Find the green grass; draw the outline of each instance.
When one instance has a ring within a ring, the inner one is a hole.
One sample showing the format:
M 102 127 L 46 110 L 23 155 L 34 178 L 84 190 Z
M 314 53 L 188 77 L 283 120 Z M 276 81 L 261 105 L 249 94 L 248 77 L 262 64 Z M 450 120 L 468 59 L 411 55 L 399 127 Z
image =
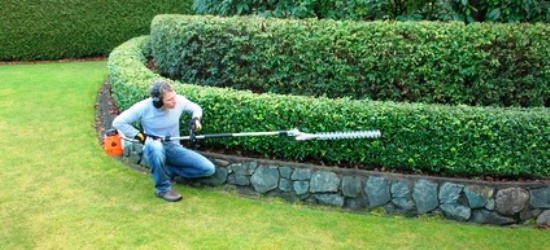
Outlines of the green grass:
M 219 190 L 195 188 L 179 185 L 175 188 L 185 196 L 182 202 L 168 203 L 155 197 L 150 177 L 129 169 L 117 161 L 105 155 L 98 141 L 94 127 L 96 94 L 106 77 L 106 61 L 96 62 L 48 63 L 9 65 L 0 65 L 0 132 L 2 136 L 0 164 L 0 249 L 58 249 L 63 248 L 140 249 L 543 249 L 550 240 L 550 232 L 526 227 L 493 227 L 455 223 L 443 220 L 410 219 L 346 213 L 331 209 L 322 209 L 264 199 L 258 200 L 240 197 Z

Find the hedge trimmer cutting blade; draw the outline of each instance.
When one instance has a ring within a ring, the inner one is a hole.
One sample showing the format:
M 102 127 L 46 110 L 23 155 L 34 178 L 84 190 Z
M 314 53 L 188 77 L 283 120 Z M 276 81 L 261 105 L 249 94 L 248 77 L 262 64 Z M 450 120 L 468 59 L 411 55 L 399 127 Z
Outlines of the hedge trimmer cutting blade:
M 155 135 L 145 135 L 154 138 L 159 138 L 165 141 L 194 140 L 201 139 L 219 138 L 238 137 L 267 136 L 285 136 L 294 137 L 296 141 L 315 140 L 331 140 L 354 139 L 361 139 L 380 138 L 381 134 L 380 130 L 359 131 L 341 132 L 305 133 L 301 132 L 297 129 L 285 131 L 261 132 L 252 132 L 230 133 L 195 135 L 193 133 L 189 136 L 177 137 L 173 137 L 167 136 L 163 138 Z M 131 138 L 123 137 L 123 139 L 130 141 L 138 141 Z

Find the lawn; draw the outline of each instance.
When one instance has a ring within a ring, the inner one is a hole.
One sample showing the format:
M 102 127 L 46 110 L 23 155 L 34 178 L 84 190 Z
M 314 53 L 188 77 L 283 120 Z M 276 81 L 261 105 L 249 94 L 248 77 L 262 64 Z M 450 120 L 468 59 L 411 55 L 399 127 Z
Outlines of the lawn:
M 185 196 L 179 203 L 167 203 L 156 197 L 150 177 L 128 168 L 105 154 L 97 140 L 94 107 L 97 92 L 107 75 L 107 63 L 103 61 L 77 62 L 0 65 L 0 133 L 4 139 L 0 146 L 1 157 L 0 212 L 0 249 L 61 249 L 66 248 L 141 249 L 544 249 L 550 241 L 550 232 L 529 227 L 498 227 L 462 224 L 439 219 L 412 219 L 348 213 L 332 209 L 285 203 L 277 200 L 245 198 L 216 189 L 176 186 L 176 190 Z

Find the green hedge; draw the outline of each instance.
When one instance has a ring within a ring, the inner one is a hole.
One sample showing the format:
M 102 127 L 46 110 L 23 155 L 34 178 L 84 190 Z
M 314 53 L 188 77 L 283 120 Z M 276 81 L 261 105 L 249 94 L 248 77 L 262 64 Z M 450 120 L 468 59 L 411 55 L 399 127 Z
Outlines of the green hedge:
M 324 18 L 362 20 L 380 20 L 384 19 L 409 20 L 437 20 L 441 21 L 460 20 L 468 23 L 488 21 L 517 23 L 522 22 L 550 22 L 550 1 L 516 0 L 484 1 L 442 0 L 378 0 L 374 1 L 350 0 L 276 0 L 228 0 L 224 1 L 214 0 L 193 0 L 193 9 L 199 14 L 206 14 L 226 16 L 241 15 L 258 15 L 266 17 L 289 18 Z
M 254 137 L 231 139 L 214 139 L 200 141 L 207 145 L 248 150 L 272 157 L 291 160 L 306 161 L 310 159 L 321 160 L 328 163 L 346 162 L 367 166 L 379 166 L 390 169 L 418 172 L 443 172 L 451 175 L 550 176 L 550 111 L 544 108 L 477 108 L 465 106 L 450 106 L 415 104 L 359 100 L 318 98 L 272 94 L 255 94 L 249 91 L 240 91 L 229 88 L 217 88 L 175 83 L 177 92 L 200 104 L 204 108 L 203 133 L 215 133 L 284 130 L 297 128 L 304 132 L 323 132 L 383 129 L 383 138 L 378 140 L 307 141 L 298 143 L 288 142 L 289 138 L 269 137 Z M 147 90 L 152 81 L 162 77 L 144 67 L 151 50 L 150 37 L 146 36 L 133 39 L 117 47 L 109 56 L 109 74 L 116 103 L 120 108 L 125 109 L 147 96 Z M 181 124 L 183 130 L 188 125 L 185 118 Z
M 175 79 L 195 84 L 256 90 L 263 92 L 331 97 L 351 97 L 355 99 L 370 98 L 376 100 L 385 100 L 448 104 L 455 105 L 461 104 L 485 106 L 550 106 L 550 29 L 550 25 L 538 24 L 509 25 L 505 24 L 474 24 L 426 22 L 370 22 L 265 19 L 258 17 L 238 17 L 228 18 L 205 16 L 159 15 L 154 18 L 151 29 L 153 55 L 161 73 Z
M 0 3 L 0 61 L 23 60 L 34 60 L 68 58 L 77 58 L 91 56 L 106 56 L 115 47 L 135 36 L 149 34 L 149 28 L 151 20 L 156 14 L 165 13 L 191 14 L 192 0 L 175 1 L 167 0 L 134 0 L 122 1 L 100 0 L 59 0 L 53 1 L 19 0 L 21 1 L 7 0 Z

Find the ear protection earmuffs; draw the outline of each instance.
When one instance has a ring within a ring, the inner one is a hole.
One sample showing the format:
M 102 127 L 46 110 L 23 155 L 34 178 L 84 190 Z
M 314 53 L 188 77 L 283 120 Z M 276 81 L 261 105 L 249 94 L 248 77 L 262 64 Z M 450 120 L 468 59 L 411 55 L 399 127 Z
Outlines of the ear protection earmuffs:
M 158 109 L 162 107 L 163 106 L 163 102 L 160 96 L 160 89 L 163 83 L 164 82 L 155 82 L 151 90 L 150 96 L 151 96 L 153 102 L 153 106 Z

